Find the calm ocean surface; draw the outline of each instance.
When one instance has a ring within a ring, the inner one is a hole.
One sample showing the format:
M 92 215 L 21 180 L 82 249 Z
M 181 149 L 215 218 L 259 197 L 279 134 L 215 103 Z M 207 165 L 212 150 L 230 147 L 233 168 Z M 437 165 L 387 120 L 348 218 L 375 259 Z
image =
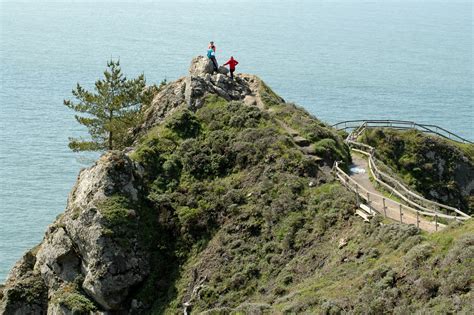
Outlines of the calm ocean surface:
M 233 54 L 239 62 L 238 71 L 258 74 L 277 92 L 287 100 L 296 102 L 321 119 L 331 123 L 349 119 L 376 118 L 404 119 L 440 125 L 470 139 L 474 139 L 472 3 L 468 2 L 390 1 L 367 2 L 357 1 L 308 1 L 196 1 L 148 3 L 0 3 L 0 283 L 6 276 L 8 271 L 25 251 L 41 241 L 45 229 L 65 207 L 67 196 L 81 167 L 88 166 L 83 160 L 94 156 L 72 154 L 67 147 L 68 136 L 84 135 L 84 130 L 75 123 L 72 112 L 61 104 L 78 81 L 89 88 L 102 73 L 109 58 L 120 58 L 123 70 L 131 77 L 144 72 L 149 82 L 158 82 L 165 78 L 172 80 L 185 75 L 192 56 L 204 54 L 209 40 L 215 40 L 221 60 Z

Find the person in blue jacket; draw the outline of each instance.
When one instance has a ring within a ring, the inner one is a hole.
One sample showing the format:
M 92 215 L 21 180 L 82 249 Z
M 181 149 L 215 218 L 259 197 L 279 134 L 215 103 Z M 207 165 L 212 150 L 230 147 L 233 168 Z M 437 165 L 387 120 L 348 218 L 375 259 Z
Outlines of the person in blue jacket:
M 208 46 L 207 57 L 212 61 L 215 73 L 216 72 L 218 72 L 218 65 L 217 61 L 215 57 L 215 53 L 216 49 L 214 44 L 211 40 L 209 47 Z

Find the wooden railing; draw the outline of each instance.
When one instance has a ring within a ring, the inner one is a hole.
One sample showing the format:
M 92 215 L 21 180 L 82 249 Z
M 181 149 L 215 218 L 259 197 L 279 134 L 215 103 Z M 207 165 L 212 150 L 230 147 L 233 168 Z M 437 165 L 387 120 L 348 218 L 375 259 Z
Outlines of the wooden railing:
M 355 129 L 361 127 L 363 124 L 365 128 L 374 128 L 381 127 L 397 129 L 416 129 L 429 134 L 434 134 L 457 142 L 473 144 L 474 142 L 462 137 L 443 128 L 439 126 L 430 124 L 420 124 L 412 121 L 394 120 L 348 120 L 333 125 L 332 127 L 340 130 Z
M 470 218 L 470 216 L 456 208 L 427 199 L 412 191 L 394 178 L 383 172 L 376 166 L 373 148 L 367 145 L 353 141 L 347 141 L 353 150 L 368 157 L 369 170 L 375 181 L 390 192 L 395 195 L 414 208 L 424 212 L 428 212 L 435 213 L 440 215 L 444 213 L 449 219 L 466 220 Z M 354 146 L 362 147 L 364 150 L 354 148 Z
M 448 220 L 453 219 L 459 219 L 461 218 L 447 215 L 430 212 L 421 211 L 386 197 L 372 192 L 368 190 L 343 171 L 339 166 L 339 162 L 336 161 L 333 167 L 333 170 L 336 176 L 344 186 L 355 193 L 357 198 L 357 202 L 359 205 L 359 198 L 361 199 L 372 209 L 382 213 L 386 218 L 388 208 L 387 203 L 389 202 L 397 206 L 400 216 L 399 222 L 404 223 L 403 218 L 407 213 L 413 213 L 416 217 L 416 226 L 420 228 L 420 216 L 432 217 L 435 221 L 433 222 L 436 231 L 441 227 L 446 226 L 438 222 L 440 217 Z M 381 211 L 372 206 L 371 202 L 376 198 L 373 197 L 381 198 L 383 206 Z
M 396 123 L 399 124 L 408 124 L 422 126 L 413 122 L 384 120 L 386 121 L 376 121 L 357 120 L 339 123 L 334 126 L 346 126 L 340 129 L 352 128 L 353 129 L 346 139 L 346 143 L 355 151 L 367 156 L 369 168 L 371 174 L 376 182 L 411 206 L 414 210 L 438 215 L 439 216 L 443 215 L 446 219 L 467 220 L 470 216 L 456 208 L 427 199 L 413 191 L 391 176 L 381 171 L 376 165 L 375 148 L 371 146 L 356 141 L 359 136 L 365 131 L 369 124 L 377 124 L 390 122 L 391 126 Z M 346 123 L 353 123 L 355 122 L 362 122 L 361 125 L 348 127 Z M 448 133 L 454 135 L 448 131 L 444 130 Z

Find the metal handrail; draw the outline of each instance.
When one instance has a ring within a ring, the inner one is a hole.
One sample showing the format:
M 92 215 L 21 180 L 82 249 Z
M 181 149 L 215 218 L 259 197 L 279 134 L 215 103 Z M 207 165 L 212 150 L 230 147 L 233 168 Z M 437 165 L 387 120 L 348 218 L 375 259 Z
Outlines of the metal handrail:
M 444 138 L 458 142 L 463 143 L 473 144 L 473 142 L 458 135 L 442 127 L 436 125 L 430 124 L 420 124 L 412 121 L 396 120 L 346 120 L 332 125 L 332 127 L 341 130 L 352 129 L 360 127 L 361 125 L 365 125 L 366 128 L 387 127 L 398 129 L 416 129 L 428 133 L 435 134 Z M 342 125 L 344 127 L 338 127 Z

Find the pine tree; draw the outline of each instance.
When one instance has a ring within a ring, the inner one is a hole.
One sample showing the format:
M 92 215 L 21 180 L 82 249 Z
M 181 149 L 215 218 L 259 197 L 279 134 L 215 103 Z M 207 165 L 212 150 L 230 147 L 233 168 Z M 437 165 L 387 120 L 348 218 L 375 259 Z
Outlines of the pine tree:
M 74 151 L 95 151 L 121 149 L 129 145 L 131 140 L 128 134 L 129 128 L 137 124 L 140 119 L 142 106 L 148 102 L 150 102 L 152 97 L 148 91 L 153 91 L 156 89 L 145 89 L 146 81 L 143 74 L 134 79 L 127 79 L 123 74 L 120 67 L 120 62 L 111 60 L 107 64 L 107 68 L 104 72 L 104 79 L 96 81 L 94 92 L 90 92 L 86 90 L 78 83 L 76 88 L 71 92 L 78 102 L 64 99 L 64 105 L 82 114 L 81 116 L 75 115 L 76 120 L 87 128 L 92 139 L 88 140 L 81 138 L 69 138 L 69 147 Z

